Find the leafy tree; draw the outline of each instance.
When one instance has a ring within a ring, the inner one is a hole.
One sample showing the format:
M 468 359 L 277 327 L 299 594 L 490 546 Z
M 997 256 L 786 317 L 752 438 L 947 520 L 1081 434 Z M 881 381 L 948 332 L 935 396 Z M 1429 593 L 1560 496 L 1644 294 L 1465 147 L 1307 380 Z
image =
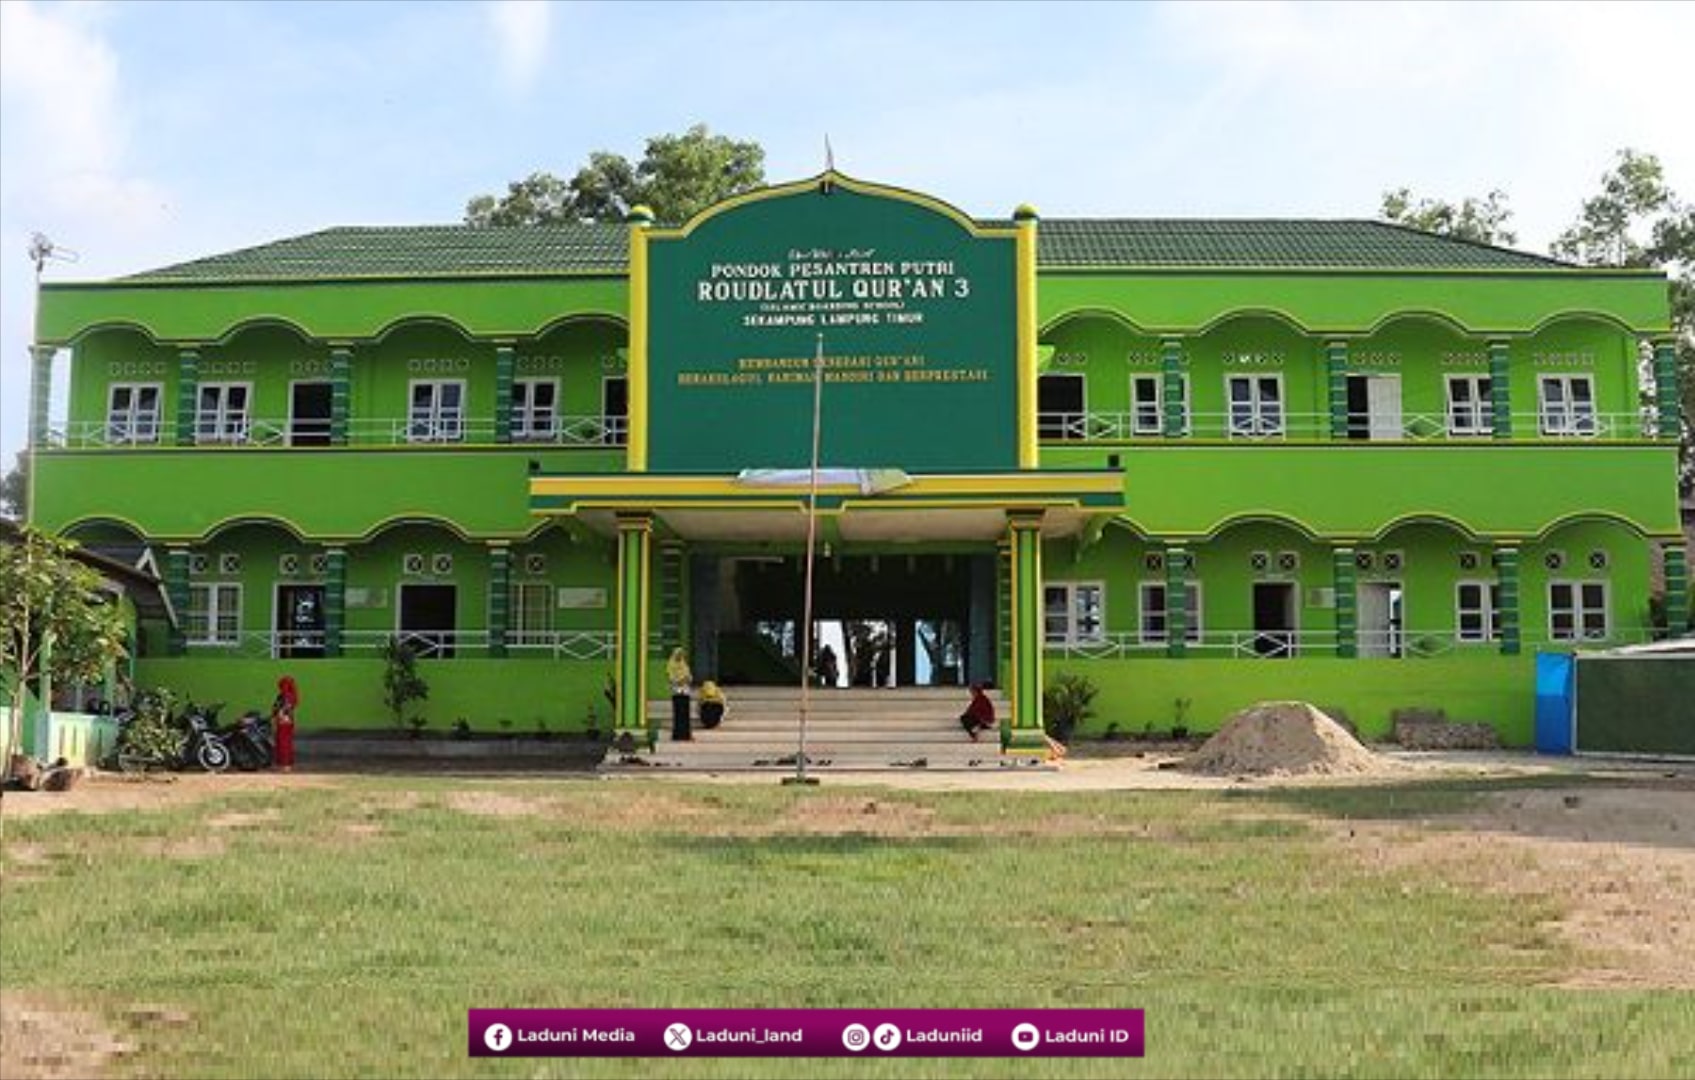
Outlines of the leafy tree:
M 1578 220 L 1557 239 L 1550 249 L 1554 255 L 1593 266 L 1665 269 L 1670 283 L 1671 315 L 1676 337 L 1682 416 L 1682 462 L 1679 484 L 1685 493 L 1695 486 L 1695 434 L 1691 427 L 1695 414 L 1695 207 L 1681 201 L 1666 182 L 1663 167 L 1656 156 L 1625 148 L 1618 152 L 1613 168 L 1601 179 L 1601 192 L 1583 203 Z
M 27 516 L 27 506 L 29 467 L 28 451 L 20 451 L 16 457 L 14 467 L 0 478 L 0 517 L 21 521 Z
M 465 220 L 470 225 L 501 226 L 589 222 L 622 222 L 633 206 L 647 204 L 661 224 L 680 224 L 712 204 L 764 184 L 764 149 L 757 143 L 712 134 L 705 124 L 697 124 L 681 135 L 658 135 L 648 139 L 643 159 L 634 166 L 619 153 L 594 151 L 569 181 L 543 171 L 509 184 L 506 196 L 480 195 L 468 201 Z
M 12 710 L 8 745 L 19 747 L 26 688 L 41 676 L 43 658 L 49 654 L 52 671 L 58 678 L 74 682 L 91 682 L 103 676 L 108 666 L 125 656 L 125 624 L 118 604 L 113 603 L 100 574 L 71 557 L 71 544 L 26 527 L 0 542 L 0 678 L 10 685 Z
M 1506 204 L 1507 196 L 1499 190 L 1493 190 L 1483 199 L 1467 198 L 1457 204 L 1431 199 L 1419 199 L 1416 203 L 1409 189 L 1403 188 L 1384 193 L 1380 213 L 1385 220 L 1435 234 L 1486 244 L 1510 246 L 1517 242 L 1516 233 L 1507 227 L 1513 213 Z

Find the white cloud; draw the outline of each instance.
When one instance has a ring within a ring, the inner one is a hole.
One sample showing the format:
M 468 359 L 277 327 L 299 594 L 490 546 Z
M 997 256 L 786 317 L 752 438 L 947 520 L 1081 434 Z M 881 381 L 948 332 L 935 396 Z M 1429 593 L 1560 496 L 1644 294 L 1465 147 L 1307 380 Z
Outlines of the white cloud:
M 540 75 L 547 53 L 552 10 L 547 0 L 496 0 L 486 6 L 487 17 L 496 42 L 503 76 L 508 86 L 519 91 L 528 90 Z

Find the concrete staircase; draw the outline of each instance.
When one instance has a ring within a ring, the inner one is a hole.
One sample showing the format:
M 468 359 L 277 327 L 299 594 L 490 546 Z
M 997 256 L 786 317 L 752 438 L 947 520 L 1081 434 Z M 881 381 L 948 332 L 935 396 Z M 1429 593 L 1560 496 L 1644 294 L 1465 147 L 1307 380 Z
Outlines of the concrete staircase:
M 1002 759 L 997 732 L 984 732 L 979 741 L 970 740 L 957 720 L 969 702 L 969 692 L 960 688 L 904 688 L 896 689 L 822 689 L 811 691 L 807 725 L 808 771 L 913 770 L 992 770 L 1001 768 L 1004 760 L 1023 763 L 1025 759 Z M 602 771 L 633 772 L 659 768 L 707 772 L 748 770 L 793 773 L 799 740 L 801 694 L 798 688 L 727 687 L 728 713 L 723 725 L 706 731 L 695 724 L 691 741 L 675 742 L 671 740 L 669 700 L 649 702 L 649 717 L 660 725 L 660 739 L 654 751 L 631 754 L 609 751 Z M 999 691 L 989 693 L 999 716 L 1007 716 L 1008 704 Z

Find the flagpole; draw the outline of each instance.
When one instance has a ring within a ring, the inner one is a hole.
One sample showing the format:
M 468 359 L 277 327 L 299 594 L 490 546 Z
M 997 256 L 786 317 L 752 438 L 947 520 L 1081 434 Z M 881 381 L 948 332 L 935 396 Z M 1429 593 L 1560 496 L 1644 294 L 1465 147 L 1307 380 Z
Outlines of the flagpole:
M 803 605 L 801 653 L 801 696 L 796 776 L 790 782 L 801 784 L 817 783 L 816 779 L 807 776 L 807 748 L 812 656 L 814 579 L 821 424 L 822 377 L 824 366 L 823 336 L 820 331 L 817 335 L 813 371 L 813 401 Z

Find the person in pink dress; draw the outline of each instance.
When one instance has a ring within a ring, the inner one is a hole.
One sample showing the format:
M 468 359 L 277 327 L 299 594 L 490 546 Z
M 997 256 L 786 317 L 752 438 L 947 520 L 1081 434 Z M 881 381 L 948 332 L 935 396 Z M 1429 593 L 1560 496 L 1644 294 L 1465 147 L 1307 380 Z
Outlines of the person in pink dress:
M 284 675 L 278 680 L 278 693 L 274 703 L 272 716 L 276 748 L 275 763 L 283 772 L 292 772 L 295 759 L 294 742 L 296 718 L 300 698 L 297 684 L 291 676 Z

